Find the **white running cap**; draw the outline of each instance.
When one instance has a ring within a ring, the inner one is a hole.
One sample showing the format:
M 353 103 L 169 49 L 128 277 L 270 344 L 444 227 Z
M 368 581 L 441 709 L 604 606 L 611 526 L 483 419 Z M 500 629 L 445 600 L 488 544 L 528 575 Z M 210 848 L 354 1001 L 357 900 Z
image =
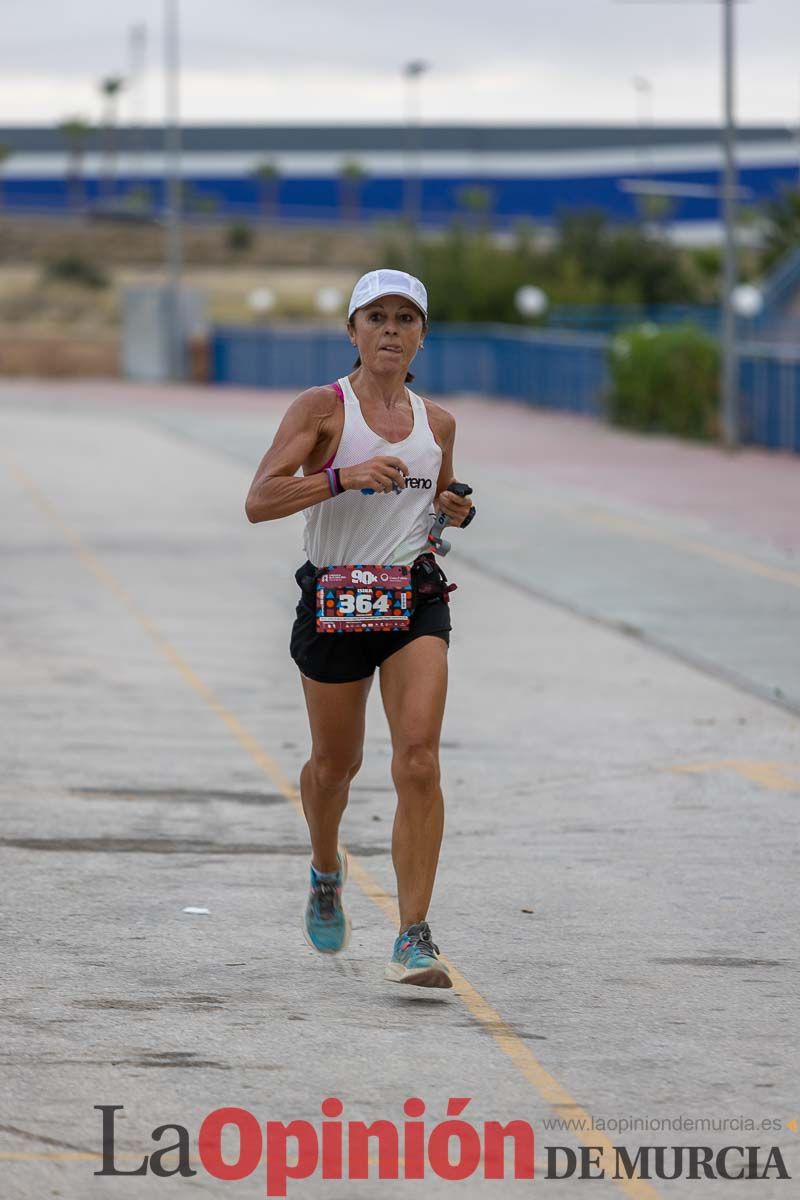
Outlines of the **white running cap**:
M 348 320 L 356 310 L 384 296 L 391 295 L 407 296 L 422 312 L 427 319 L 428 312 L 428 299 L 425 287 L 417 278 L 405 272 L 389 269 L 380 269 L 363 275 L 357 282 L 352 293 L 348 311 Z

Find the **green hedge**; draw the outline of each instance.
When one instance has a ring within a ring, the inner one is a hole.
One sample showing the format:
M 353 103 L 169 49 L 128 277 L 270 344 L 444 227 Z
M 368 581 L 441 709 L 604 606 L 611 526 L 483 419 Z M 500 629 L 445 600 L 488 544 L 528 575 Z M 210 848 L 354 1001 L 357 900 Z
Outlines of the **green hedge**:
M 671 327 L 642 326 L 622 331 L 613 339 L 609 352 L 612 389 L 609 398 L 609 417 L 614 424 L 643 431 L 667 433 L 697 439 L 710 439 L 718 436 L 719 378 L 719 352 L 716 340 L 700 328 L 689 324 Z

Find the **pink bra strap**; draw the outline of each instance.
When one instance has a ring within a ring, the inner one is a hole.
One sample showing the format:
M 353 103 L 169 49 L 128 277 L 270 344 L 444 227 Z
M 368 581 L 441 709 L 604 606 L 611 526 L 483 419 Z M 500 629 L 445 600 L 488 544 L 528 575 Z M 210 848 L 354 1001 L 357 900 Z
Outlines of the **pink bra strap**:
M 344 403 L 344 397 L 342 389 L 338 381 L 335 381 L 329 385 L 334 389 L 342 403 Z M 321 471 L 331 467 L 334 461 L 336 452 L 335 452 L 324 465 L 321 469 Z

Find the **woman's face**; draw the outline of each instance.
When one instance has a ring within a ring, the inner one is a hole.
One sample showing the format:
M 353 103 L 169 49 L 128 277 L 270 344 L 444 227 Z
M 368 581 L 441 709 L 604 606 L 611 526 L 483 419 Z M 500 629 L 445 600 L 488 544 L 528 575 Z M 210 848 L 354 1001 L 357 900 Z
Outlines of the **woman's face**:
M 362 363 L 372 372 L 379 374 L 399 374 L 403 379 L 423 340 L 424 334 L 424 321 L 421 311 L 405 297 L 389 295 L 381 298 L 355 312 L 348 328 L 353 345 L 357 347 Z

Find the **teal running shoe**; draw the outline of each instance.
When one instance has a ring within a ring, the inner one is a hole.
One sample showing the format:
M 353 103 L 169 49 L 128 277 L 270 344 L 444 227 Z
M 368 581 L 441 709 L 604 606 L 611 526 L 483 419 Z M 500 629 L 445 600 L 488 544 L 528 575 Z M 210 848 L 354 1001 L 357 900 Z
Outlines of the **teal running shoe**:
M 439 948 L 433 943 L 430 928 L 427 922 L 424 921 L 413 925 L 396 938 L 392 957 L 385 969 L 385 979 L 392 982 L 428 987 L 443 988 L 451 988 L 453 984 L 447 967 L 438 959 Z
M 310 871 L 310 892 L 303 920 L 303 932 L 308 944 L 320 953 L 335 954 L 345 949 L 350 942 L 351 924 L 342 906 L 342 888 L 347 877 L 347 856 L 345 850 L 338 850 L 339 870 L 332 875 L 320 875 L 311 864 Z

